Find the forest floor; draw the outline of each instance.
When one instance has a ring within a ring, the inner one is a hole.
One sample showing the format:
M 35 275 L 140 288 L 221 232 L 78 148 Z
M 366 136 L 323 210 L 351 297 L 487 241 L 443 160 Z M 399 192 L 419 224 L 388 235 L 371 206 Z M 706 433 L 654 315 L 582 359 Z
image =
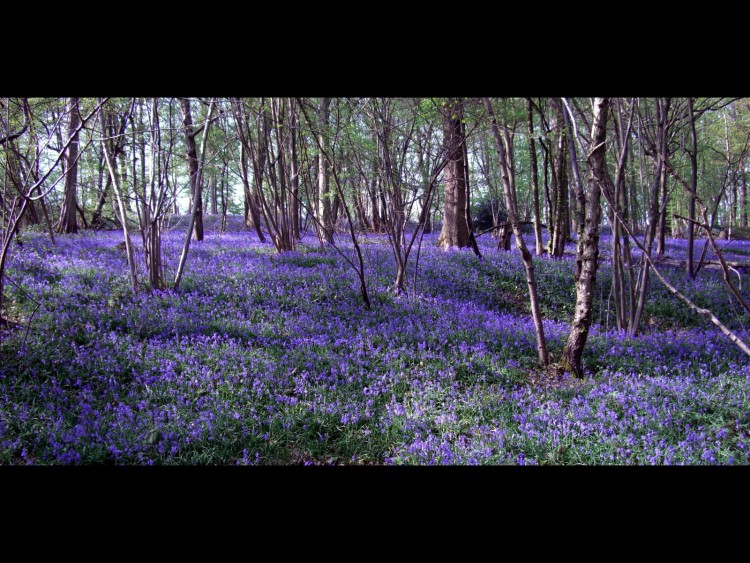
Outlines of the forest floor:
M 41 234 L 25 234 L 9 258 L 5 316 L 19 322 L 20 329 L 4 333 L 0 342 L 0 464 L 235 465 L 432 465 L 577 465 L 750 464 L 750 361 L 709 322 L 693 314 L 652 278 L 643 334 L 631 339 L 614 329 L 610 265 L 600 265 L 592 330 L 584 357 L 585 378 L 550 378 L 536 366 L 536 347 L 522 263 L 517 251 L 497 252 L 493 238 L 479 237 L 483 260 L 467 250 L 437 250 L 435 233 L 425 236 L 416 267 L 416 252 L 410 257 L 407 294 L 392 294 L 395 266 L 386 236 L 369 235 L 362 246 L 372 310 L 364 309 L 355 274 L 333 247 L 322 248 L 309 231 L 294 252 L 280 254 L 243 227 L 240 217 L 230 217 L 227 232 L 221 233 L 217 217 L 208 217 L 205 241 L 192 243 L 183 282 L 179 290 L 130 292 L 121 231 L 105 231 L 58 237 L 55 246 Z M 575 302 L 571 260 L 535 259 L 545 330 L 552 356 L 560 358 Z M 747 338 L 748 319 L 729 298 L 718 271 L 705 270 L 693 281 L 675 267 L 665 271 L 671 282 L 699 305 L 707 307 Z M 185 231 L 178 224 L 163 238 L 167 278 L 174 275 Z M 722 241 L 729 259 L 748 259 L 750 242 Z M 669 255 L 684 259 L 684 241 L 669 239 Z M 344 252 L 352 252 L 343 234 L 337 242 Z

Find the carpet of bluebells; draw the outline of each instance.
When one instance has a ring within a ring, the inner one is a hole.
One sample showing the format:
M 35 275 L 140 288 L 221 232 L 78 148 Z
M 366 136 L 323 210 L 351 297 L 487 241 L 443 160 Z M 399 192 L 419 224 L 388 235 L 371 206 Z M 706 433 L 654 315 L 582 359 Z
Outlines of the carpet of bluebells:
M 20 322 L 22 328 L 3 333 L 0 345 L 0 464 L 231 465 L 430 465 L 578 465 L 746 464 L 750 463 L 750 361 L 711 324 L 691 313 L 652 278 L 645 331 L 634 340 L 614 331 L 609 264 L 600 266 L 594 321 L 584 359 L 587 375 L 580 381 L 567 374 L 554 384 L 539 375 L 522 263 L 518 251 L 497 252 L 494 240 L 480 236 L 481 262 L 469 250 L 438 251 L 435 234 L 424 236 L 415 288 L 415 251 L 410 260 L 408 295 L 393 296 L 395 268 L 387 238 L 367 235 L 362 244 L 373 310 L 364 310 L 355 274 L 333 247 L 322 249 L 309 233 L 294 253 L 277 254 L 270 243 L 260 244 L 254 233 L 238 230 L 222 234 L 209 230 L 204 241 L 192 243 L 183 283 L 177 291 L 130 292 L 121 232 L 90 232 L 58 237 L 56 246 L 41 234 L 23 234 L 23 246 L 13 245 L 7 272 L 5 316 Z M 574 304 L 572 259 L 536 258 L 547 338 L 554 358 L 560 356 Z M 700 305 L 709 307 L 744 337 L 748 321 L 731 301 L 717 271 L 705 270 L 693 282 L 679 269 L 664 269 L 671 281 Z M 167 275 L 173 277 L 184 233 L 177 230 L 164 234 Z M 750 260 L 750 243 L 731 242 L 727 259 Z M 683 243 L 671 239 L 668 253 L 678 257 Z M 341 251 L 352 253 L 342 236 Z

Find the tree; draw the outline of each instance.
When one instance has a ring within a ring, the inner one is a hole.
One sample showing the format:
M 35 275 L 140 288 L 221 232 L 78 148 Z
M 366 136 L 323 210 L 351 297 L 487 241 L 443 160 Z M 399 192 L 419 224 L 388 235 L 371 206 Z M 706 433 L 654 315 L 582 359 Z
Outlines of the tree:
M 601 190 L 606 182 L 606 127 L 609 98 L 594 98 L 593 111 L 588 159 L 588 189 L 585 195 L 584 226 L 580 231 L 582 238 L 577 248 L 577 260 L 582 265 L 576 276 L 576 304 L 571 328 L 563 350 L 561 366 L 565 371 L 571 371 L 579 378 L 583 376 L 582 357 L 592 319 L 592 310 L 598 265 L 599 249 L 599 226 L 601 218 Z
M 316 212 L 319 237 L 322 244 L 326 242 L 331 243 L 334 239 L 334 228 L 332 216 L 330 185 L 328 161 L 325 156 L 328 146 L 328 134 L 330 98 L 322 97 L 319 102 L 318 113 L 319 125 L 317 142 L 319 146 L 318 159 L 318 195 L 316 207 Z
M 566 155 L 569 149 L 567 141 L 567 132 L 564 126 L 564 118 L 561 98 L 550 98 L 550 105 L 551 112 L 550 121 L 550 164 L 551 178 L 549 222 L 550 226 L 549 253 L 553 256 L 559 258 L 563 256 L 566 242 L 570 237 L 567 164 Z
M 232 98 L 230 102 L 234 116 L 234 121 L 240 145 L 240 154 L 239 173 L 244 189 L 245 223 L 246 227 L 254 228 L 261 243 L 266 242 L 261 224 L 260 199 L 262 192 L 262 186 L 263 176 L 261 172 L 265 166 L 266 149 L 265 142 L 260 139 L 256 142 L 253 138 L 253 133 L 245 103 L 241 98 Z M 248 159 L 251 159 L 251 164 L 253 171 L 253 183 L 252 188 L 249 181 L 249 174 Z M 257 132 L 255 136 L 259 138 L 261 133 Z M 260 149 L 256 148 L 260 142 Z M 259 127 L 255 129 L 259 131 Z
M 541 225 L 540 198 L 537 159 L 535 142 L 534 137 L 533 106 L 530 98 L 527 98 L 527 120 L 529 151 L 533 196 L 533 208 L 535 243 L 536 256 L 541 256 L 545 251 L 542 240 Z
M 69 99 L 68 110 L 69 121 L 68 128 L 68 135 L 71 140 L 66 156 L 64 195 L 63 203 L 60 214 L 60 219 L 57 230 L 61 233 L 76 233 L 78 229 L 76 218 L 78 166 L 78 146 L 79 142 L 78 127 L 80 122 L 79 105 L 79 98 L 73 97 Z
M 199 167 L 196 150 L 195 136 L 203 129 L 206 129 L 203 134 L 207 133 L 207 127 L 203 128 L 194 128 L 193 124 L 190 99 L 184 97 L 179 99 L 181 109 L 183 116 L 183 128 L 187 163 L 190 180 L 190 199 L 192 212 L 194 215 L 190 222 L 194 225 L 193 238 L 198 241 L 202 241 L 204 237 L 203 228 L 202 176 L 203 175 L 198 173 Z
M 626 126 L 624 122 L 623 109 L 624 104 L 622 98 L 617 98 L 610 105 L 615 132 L 614 143 L 619 155 L 617 172 L 615 180 L 611 181 L 608 173 L 604 193 L 609 203 L 609 218 L 612 229 L 612 291 L 615 308 L 616 325 L 618 330 L 627 330 L 631 319 L 634 314 L 635 300 L 635 287 L 633 262 L 630 248 L 629 237 L 625 228 L 629 222 L 630 216 L 628 190 L 625 184 L 635 103 L 635 98 L 629 101 L 629 114 Z
M 469 221 L 467 214 L 468 205 L 467 178 L 464 144 L 464 126 L 463 103 L 460 99 L 449 99 L 446 103 L 443 116 L 444 134 L 444 140 L 447 162 L 444 173 L 444 218 L 441 232 L 437 243 L 440 248 L 462 248 L 471 247 Z
M 549 358 L 539 302 L 533 259 L 525 244 L 522 233 L 518 210 L 515 182 L 512 164 L 509 160 L 509 156 L 512 155 L 509 131 L 504 126 L 502 138 L 499 128 L 490 100 L 485 97 L 483 103 L 491 121 L 491 126 L 497 150 L 506 208 L 509 220 L 511 224 L 517 247 L 521 253 L 524 264 L 529 295 L 531 311 L 536 333 L 538 360 L 539 365 L 543 367 L 549 363 Z
M 301 240 L 300 229 L 300 202 L 299 179 L 298 161 L 297 152 L 297 101 L 293 98 L 289 98 L 288 125 L 288 135 L 287 133 L 289 170 L 290 175 L 289 180 L 290 189 L 288 195 L 288 206 L 291 223 L 291 235 L 294 240 Z
M 181 254 L 173 285 L 175 290 L 179 287 L 182 277 L 192 235 L 193 235 L 195 222 L 200 215 L 199 208 L 201 204 L 200 193 L 199 189 L 196 191 L 191 203 L 190 215 L 190 219 L 185 242 Z M 190 182 L 191 187 L 201 186 L 203 168 L 205 161 L 205 155 L 207 142 L 208 132 L 214 108 L 214 100 L 209 103 L 206 119 L 202 128 L 202 134 L 200 154 L 199 159 L 195 158 L 195 175 L 192 174 L 192 169 L 191 167 Z M 183 108 L 183 115 L 186 115 L 184 106 L 185 100 L 183 97 L 180 101 Z M 186 128 L 186 136 L 187 134 L 187 124 L 184 123 Z M 188 125 L 192 126 L 192 119 Z M 189 113 L 189 103 L 187 109 Z M 188 162 L 190 166 L 190 158 Z
M 653 178 L 649 200 L 648 225 L 644 246 L 650 257 L 656 236 L 660 212 L 660 196 L 666 183 L 666 171 L 664 164 L 667 154 L 668 114 L 671 103 L 671 98 L 658 98 L 654 100 L 655 117 L 653 121 L 647 119 L 639 113 L 639 138 L 642 144 L 646 139 L 648 143 L 647 153 L 653 158 Z M 644 311 L 649 281 L 649 261 L 642 256 L 637 286 L 636 306 L 627 331 L 631 337 L 636 336 Z M 648 123 L 653 123 L 651 132 L 646 127 Z M 646 122 L 641 126 L 642 121 Z

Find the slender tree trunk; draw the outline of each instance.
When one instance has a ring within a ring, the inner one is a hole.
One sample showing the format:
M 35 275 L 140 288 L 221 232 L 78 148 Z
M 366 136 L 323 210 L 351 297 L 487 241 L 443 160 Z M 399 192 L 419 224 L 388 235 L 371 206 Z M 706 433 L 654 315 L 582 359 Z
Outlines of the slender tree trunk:
M 371 187 L 370 191 L 372 226 L 373 233 L 381 233 L 382 229 L 380 218 L 380 212 L 378 202 L 378 197 L 379 181 L 375 172 L 376 166 L 373 170 L 373 176 L 370 182 Z
M 289 98 L 289 119 L 288 150 L 290 169 L 290 183 L 289 206 L 292 224 L 292 235 L 294 239 L 301 241 L 299 220 L 300 214 L 299 189 L 299 178 L 297 152 L 297 117 L 296 100 Z
M 318 111 L 320 124 L 319 143 L 323 147 L 318 154 L 318 218 L 322 237 L 321 242 L 333 243 L 333 229 L 331 213 L 332 205 L 329 187 L 330 182 L 329 175 L 329 166 L 325 157 L 325 153 L 328 149 L 328 133 L 329 111 L 330 98 L 325 97 L 321 98 Z
M 103 132 L 108 138 L 103 139 L 102 143 L 108 143 L 109 153 L 110 157 L 115 164 L 114 168 L 119 180 L 119 175 L 117 163 L 120 154 L 124 145 L 124 126 L 127 122 L 123 120 L 123 128 L 119 130 L 120 136 L 115 126 L 115 120 L 113 115 L 102 110 L 102 125 L 107 127 Z M 102 218 L 104 206 L 109 196 L 109 191 L 113 181 L 111 175 L 107 172 L 105 180 L 103 180 L 104 187 L 100 191 L 97 202 L 96 207 L 92 216 L 91 225 L 93 229 L 100 229 L 104 227 L 104 223 Z M 106 169 L 106 164 L 104 156 L 104 152 L 102 152 L 101 160 L 102 170 Z
M 177 197 L 177 183 L 173 170 L 172 175 L 172 179 L 171 183 L 172 189 L 172 213 L 175 215 L 179 215 L 180 211 L 178 202 Z M 170 175 L 166 175 L 166 180 L 168 185 L 170 183 L 169 179 Z
M 729 219 L 727 227 L 728 239 L 732 241 L 732 228 L 736 225 L 738 192 L 737 183 L 737 173 L 733 170 L 731 145 L 729 132 L 728 117 L 726 110 L 724 113 L 725 135 L 727 166 L 727 178 L 730 185 L 729 192 Z
M 8 151 L 7 160 L 7 171 L 11 182 L 20 195 L 24 194 L 23 169 L 23 163 L 20 151 L 14 139 L 7 142 Z M 40 223 L 34 200 L 30 200 L 26 207 L 27 211 L 22 222 L 28 225 L 35 225 Z M 0 197 L 0 209 L 4 208 L 2 197 Z
M 576 281 L 576 306 L 570 332 L 563 350 L 561 365 L 563 369 L 571 371 L 581 379 L 583 375 L 582 357 L 592 319 L 592 313 L 599 253 L 599 225 L 601 217 L 601 188 L 606 182 L 606 126 L 609 98 L 594 98 L 591 140 L 591 149 L 589 157 L 588 191 L 585 204 L 585 225 L 582 232 L 584 240 L 578 246 L 582 267 Z
M 224 233 L 226 230 L 227 222 L 227 218 L 228 204 L 226 190 L 226 171 L 227 169 L 226 162 L 222 170 L 221 179 L 220 193 L 221 201 L 221 210 L 222 218 L 221 229 L 221 233 Z
M 217 189 L 218 191 L 217 179 L 216 174 L 211 174 L 209 181 L 209 187 L 211 199 L 210 203 L 211 205 L 211 214 L 216 215 L 218 214 L 218 196 Z
M 654 174 L 649 205 L 649 222 L 646 234 L 645 248 L 650 257 L 655 237 L 660 209 L 659 204 L 659 199 L 661 188 L 666 182 L 666 169 L 664 165 L 667 147 L 667 116 L 671 102 L 671 98 L 656 98 L 656 111 L 655 152 L 654 163 Z M 644 312 L 649 282 L 649 262 L 642 257 L 638 281 L 637 302 L 634 312 L 629 324 L 629 334 L 632 338 L 636 336 Z
M 199 164 L 197 158 L 195 139 L 196 132 L 193 129 L 193 124 L 191 112 L 190 102 L 188 98 L 180 98 L 179 101 L 183 116 L 183 129 L 185 138 L 186 156 L 190 181 L 190 204 L 195 216 L 191 222 L 193 225 L 193 230 L 192 235 L 195 241 L 202 241 L 204 237 L 203 228 L 202 181 L 198 183 L 199 177 Z
M 109 172 L 119 211 L 120 219 L 122 225 L 127 259 L 129 269 L 131 288 L 134 293 L 138 291 L 139 286 L 132 242 L 130 236 L 128 226 L 127 209 L 119 182 L 121 175 L 117 175 L 117 161 L 110 153 L 106 137 L 102 142 L 102 147 Z M 107 127 L 102 113 L 102 130 L 106 136 Z
M 103 227 L 102 213 L 109 194 L 109 190 L 112 180 L 108 173 L 106 181 L 103 181 L 103 186 L 98 196 L 97 202 L 91 221 L 91 227 L 94 229 L 99 229 Z M 104 163 L 101 164 L 104 168 Z M 104 142 L 109 142 L 105 140 Z
M 332 227 L 334 232 L 338 223 L 339 214 L 341 203 L 338 193 L 334 192 L 332 193 L 333 199 L 331 208 L 330 223 Z
M 689 194 L 687 236 L 688 240 L 687 245 L 687 253 L 686 272 L 689 277 L 694 278 L 695 274 L 694 259 L 694 235 L 696 211 L 697 175 L 697 137 L 695 128 L 694 107 L 694 101 L 692 97 L 688 97 L 688 112 L 690 124 L 692 147 L 690 152 L 691 168 L 691 193 Z
M 425 204 L 429 206 L 426 214 L 424 227 L 423 230 L 423 234 L 431 234 L 433 231 L 433 222 L 432 215 L 433 215 L 430 203 L 428 202 Z
M 575 217 L 573 224 L 577 234 L 576 249 L 576 259 L 574 269 L 574 275 L 578 279 L 582 265 L 581 259 L 583 255 L 582 248 L 584 231 L 586 208 L 586 199 L 581 180 L 580 175 L 575 145 L 572 122 L 573 117 L 569 115 L 567 110 L 563 109 L 564 122 L 567 134 L 570 163 L 574 181 L 571 193 L 571 207 L 575 208 L 575 214 L 571 214 Z M 565 98 L 562 102 L 566 103 Z
M 548 366 L 549 358 L 539 302 L 537 287 L 535 279 L 535 269 L 532 256 L 526 246 L 522 235 L 517 206 L 516 192 L 512 167 L 508 161 L 512 157 L 512 153 L 507 153 L 506 144 L 509 145 L 509 136 L 504 144 L 489 98 L 484 97 L 483 102 L 491 121 L 492 130 L 497 150 L 502 180 L 506 208 L 514 233 L 517 247 L 521 253 L 525 267 L 527 286 L 528 286 L 532 316 L 535 327 L 537 343 L 538 361 L 540 366 Z
M 76 218 L 77 166 L 79 137 L 78 136 L 78 126 L 80 122 L 79 105 L 79 98 L 74 97 L 69 100 L 69 116 L 68 137 L 73 136 L 73 140 L 70 144 L 67 152 L 64 191 L 63 201 L 57 231 L 61 233 L 76 233 L 78 229 Z
M 356 199 L 355 208 L 358 225 L 360 231 L 365 231 L 372 230 L 368 220 L 365 208 L 365 202 L 363 198 L 363 189 L 356 189 L 356 186 L 353 190 L 355 199 Z
M 668 193 L 666 177 L 665 177 L 664 182 L 660 184 L 660 200 L 657 230 L 657 246 L 656 253 L 658 257 L 663 257 L 666 251 L 665 242 L 668 219 L 667 218 L 667 207 Z
M 627 165 L 630 149 L 629 142 L 634 110 L 634 99 L 630 105 L 630 114 L 626 127 L 623 123 L 622 106 L 622 100 L 618 98 L 616 102 L 616 115 L 612 118 L 616 121 L 615 132 L 615 139 L 620 156 L 617 174 L 614 184 L 614 193 L 607 187 L 608 198 L 613 236 L 612 265 L 612 291 L 614 298 L 616 323 L 617 329 L 621 331 L 627 329 L 630 313 L 627 307 L 632 307 L 634 303 L 634 283 L 632 275 L 632 258 L 630 252 L 629 239 L 620 218 L 627 223 L 628 217 L 627 188 L 625 180 L 627 172 Z M 624 280 L 627 271 L 629 283 Z M 629 300 L 626 292 L 629 291 Z M 608 187 L 610 182 L 608 177 Z
M 445 249 L 452 248 L 462 248 L 470 246 L 470 236 L 466 214 L 467 199 L 466 182 L 466 172 L 464 164 L 463 134 L 462 121 L 463 117 L 462 104 L 459 100 L 452 100 L 444 117 L 444 139 L 448 161 L 444 173 L 445 188 L 444 193 L 444 218 L 441 232 L 437 242 L 438 246 Z
M 563 256 L 566 243 L 570 235 L 569 216 L 567 167 L 566 156 L 568 150 L 562 105 L 559 98 L 551 98 L 550 103 L 552 114 L 550 121 L 550 126 L 553 136 L 550 145 L 551 159 L 551 205 L 549 253 L 553 256 L 559 258 Z
M 529 150 L 533 197 L 533 223 L 535 238 L 535 251 L 537 256 L 541 256 L 545 251 L 542 239 L 540 205 L 540 196 L 538 172 L 537 159 L 534 132 L 532 104 L 531 99 L 527 97 L 527 120 L 529 140 Z
M 173 286 L 174 291 L 178 289 L 181 282 L 188 253 L 196 219 L 198 215 L 198 208 L 201 200 L 197 197 L 193 199 L 190 211 L 190 219 L 186 235 L 186 239 L 180 256 Z M 202 134 L 200 154 L 200 161 L 196 159 L 196 177 L 191 177 L 191 181 L 194 181 L 194 185 L 200 186 L 202 181 L 202 163 L 205 162 L 205 155 L 207 140 L 208 130 L 214 106 L 214 101 L 210 102 L 205 124 L 202 129 Z M 201 166 L 197 166 L 199 161 Z M 195 195 L 200 196 L 200 192 Z M 188 101 L 183 98 L 182 100 Z
M 282 251 L 294 251 L 296 239 L 292 232 L 292 219 L 290 212 L 291 191 L 288 185 L 289 172 L 290 168 L 287 164 L 287 152 L 290 148 L 289 143 L 285 136 L 289 135 L 284 126 L 286 121 L 285 113 L 286 107 L 286 100 L 280 97 L 273 105 L 273 114 L 277 153 L 278 171 L 278 190 L 274 199 L 277 230 L 276 236 L 277 242 L 277 250 Z
M 738 164 L 739 168 L 738 178 L 739 190 L 738 196 L 739 200 L 738 204 L 739 224 L 741 228 L 747 228 L 748 224 L 748 219 L 746 207 L 747 205 L 746 185 L 747 179 L 745 168 L 745 159 L 741 157 Z
M 258 208 L 257 199 L 251 188 L 248 178 L 247 150 L 243 142 L 240 147 L 241 155 L 240 154 L 241 166 L 241 178 L 244 190 L 245 222 L 246 227 L 255 229 L 261 244 L 266 242 L 265 236 L 262 230 L 261 223 L 260 212 Z M 261 189 L 261 179 L 255 175 L 253 180 L 256 189 Z
M 482 258 L 474 233 L 473 222 L 471 215 L 471 195 L 470 174 L 468 154 L 465 129 L 464 123 L 462 118 L 461 125 L 461 131 L 463 158 L 466 197 L 464 211 L 464 217 L 467 227 L 469 239 L 469 245 L 478 258 Z M 510 137 L 507 136 L 508 143 L 512 143 Z M 507 151 L 512 153 L 512 146 Z

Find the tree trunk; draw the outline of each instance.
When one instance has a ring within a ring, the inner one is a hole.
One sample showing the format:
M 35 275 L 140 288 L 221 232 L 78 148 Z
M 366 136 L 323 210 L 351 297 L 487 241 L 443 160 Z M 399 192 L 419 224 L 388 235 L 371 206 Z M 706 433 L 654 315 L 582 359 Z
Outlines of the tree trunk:
M 649 204 L 649 222 L 646 235 L 645 248 L 649 256 L 652 252 L 660 210 L 659 205 L 659 199 L 661 188 L 666 182 L 666 169 L 664 165 L 667 148 L 667 116 L 671 102 L 671 98 L 657 98 L 655 103 L 656 109 L 656 119 L 654 167 L 654 173 Z M 629 325 L 629 336 L 636 337 L 645 306 L 649 282 L 649 262 L 642 257 L 638 281 L 637 303 Z
M 357 190 L 355 185 L 352 191 L 353 191 L 356 202 L 355 203 L 355 209 L 357 220 L 359 230 L 363 232 L 365 231 L 372 230 L 368 220 L 365 207 L 365 201 L 363 198 L 363 193 L 365 190 L 361 189 Z M 366 182 L 366 180 L 360 178 L 360 181 Z M 352 180 L 352 184 L 354 184 L 354 180 Z
M 190 186 L 190 207 L 193 211 L 195 217 L 193 221 L 193 230 L 192 235 L 194 240 L 202 241 L 204 237 L 203 228 L 202 185 L 202 180 L 199 181 L 199 167 L 197 156 L 195 141 L 195 137 L 196 133 L 193 129 L 193 124 L 191 112 L 190 102 L 188 98 L 180 98 L 179 101 L 183 116 L 183 129 L 185 138 L 186 152 L 186 156 L 188 167 Z
M 471 215 L 471 192 L 469 163 L 464 122 L 462 118 L 461 123 L 462 130 L 461 130 L 463 157 L 463 162 L 466 196 L 464 210 L 464 215 L 469 237 L 469 245 L 472 249 L 478 258 L 482 258 L 474 233 L 473 222 Z M 507 142 L 509 143 L 508 152 L 512 153 L 512 146 L 510 146 L 511 140 L 508 135 Z M 504 131 L 507 133 L 507 129 Z
M 690 123 L 692 146 L 690 153 L 691 167 L 691 192 L 689 196 L 687 235 L 688 239 L 687 248 L 686 274 L 693 279 L 695 275 L 694 259 L 693 255 L 694 251 L 694 231 L 695 227 L 694 223 L 696 214 L 697 172 L 697 138 L 695 126 L 694 109 L 694 101 L 692 97 L 688 97 L 688 108 Z
M 290 184 L 289 207 L 292 224 L 292 234 L 295 240 L 301 240 L 299 220 L 300 214 L 299 191 L 299 178 L 296 143 L 297 145 L 297 119 L 296 100 L 290 98 L 289 118 L 288 153 L 290 164 Z
M 620 156 L 617 174 L 614 184 L 614 193 L 608 198 L 613 235 L 612 246 L 612 293 L 614 297 L 615 307 L 616 326 L 619 331 L 626 330 L 631 314 L 631 309 L 634 305 L 634 282 L 632 272 L 632 260 L 629 243 L 629 238 L 625 229 L 628 219 L 628 206 L 626 178 L 628 157 L 630 150 L 629 142 L 635 105 L 631 98 L 630 113 L 626 127 L 623 123 L 622 106 L 622 100 L 618 98 L 614 117 L 616 134 L 615 139 Z M 629 284 L 624 280 L 627 272 Z
M 114 169 L 119 181 L 119 175 L 117 163 L 124 146 L 124 136 L 126 120 L 122 119 L 122 127 L 118 130 L 115 125 L 115 116 L 102 110 L 102 114 L 101 118 L 103 130 L 105 137 L 101 143 L 107 143 L 110 157 L 115 164 Z M 104 223 L 102 217 L 104 206 L 109 196 L 109 191 L 113 181 L 111 175 L 107 172 L 106 179 L 102 181 L 104 185 L 99 194 L 95 210 L 92 216 L 91 225 L 93 229 L 100 229 L 104 227 Z M 106 168 L 106 164 L 103 151 L 99 162 L 103 170 Z
M 320 124 L 319 143 L 323 147 L 318 154 L 318 217 L 320 228 L 321 243 L 326 242 L 330 243 L 334 241 L 333 234 L 333 228 L 331 214 L 331 195 L 329 191 L 329 166 L 324 154 L 328 149 L 328 132 L 329 108 L 330 98 L 324 97 L 320 99 L 319 110 L 319 118 Z
M 732 240 L 732 228 L 736 225 L 738 193 L 737 182 L 737 172 L 733 171 L 731 145 L 729 132 L 728 117 L 726 110 L 724 113 L 725 135 L 726 148 L 727 170 L 727 178 L 730 185 L 729 192 L 729 219 L 727 227 L 728 236 L 728 240 Z
M 550 104 L 552 112 L 550 123 L 550 127 L 552 134 L 552 140 L 550 147 L 551 188 L 550 192 L 551 206 L 549 252 L 553 256 L 559 258 L 563 256 L 566 242 L 570 236 L 569 217 L 567 166 L 566 155 L 568 151 L 567 138 L 564 123 L 563 109 L 559 98 L 550 98 Z
M 216 175 L 212 174 L 209 180 L 209 187 L 211 199 L 210 203 L 211 205 L 211 214 L 216 215 L 218 214 L 218 196 L 217 189 L 218 191 L 217 179 Z
M 747 178 L 745 168 L 745 158 L 740 158 L 738 165 L 739 165 L 738 184 L 738 205 L 739 223 L 740 227 L 745 228 L 748 226 L 748 219 L 746 207 L 747 203 L 746 186 Z
M 463 111 L 461 100 L 452 100 L 448 105 L 447 112 L 444 116 L 444 135 L 446 151 L 448 161 L 444 170 L 444 218 L 441 232 L 437 243 L 439 247 L 446 249 L 451 248 L 462 248 L 470 246 L 470 236 L 468 223 L 466 219 L 467 194 L 466 187 L 466 175 L 463 142 Z
M 423 229 L 423 233 L 426 234 L 430 234 L 434 231 L 433 230 L 432 210 L 428 209 L 427 213 L 426 214 L 425 223 Z
M 582 263 L 581 264 L 583 238 L 586 210 L 586 198 L 581 181 L 575 146 L 574 129 L 572 122 L 574 118 L 567 109 L 563 109 L 563 113 L 565 128 L 568 133 L 567 137 L 570 162 L 571 169 L 573 173 L 573 190 L 571 190 L 571 202 L 569 207 L 575 208 L 575 213 L 571 214 L 575 219 L 573 221 L 573 228 L 576 229 L 577 238 L 576 243 L 576 260 L 574 266 L 574 275 L 576 280 L 580 274 Z M 562 101 L 567 106 L 567 102 L 563 97 Z
M 63 201 L 60 214 L 60 220 L 57 229 L 58 233 L 76 233 L 78 229 L 76 218 L 77 167 L 79 137 L 78 132 L 78 126 L 80 122 L 79 105 L 79 98 L 74 97 L 69 100 L 69 115 L 68 138 L 72 135 L 73 139 L 69 146 L 66 157 L 66 172 Z
M 272 103 L 272 109 L 277 153 L 276 154 L 277 166 L 271 166 L 271 177 L 274 188 L 274 210 L 276 230 L 275 236 L 276 242 L 276 247 L 279 252 L 294 251 L 296 238 L 292 234 L 289 200 L 292 191 L 288 188 L 289 168 L 287 164 L 287 152 L 290 148 L 288 142 L 284 137 L 287 133 L 285 125 L 286 120 L 285 113 L 286 99 L 280 98 Z M 273 181 L 275 168 L 277 169 L 276 182 Z
M 542 239 L 540 205 L 540 197 L 538 171 L 536 149 L 534 135 L 532 103 L 530 98 L 527 98 L 527 120 L 529 140 L 529 150 L 533 197 L 533 216 L 535 240 L 535 250 L 537 257 L 545 253 Z
M 190 218 L 186 234 L 186 238 L 181 252 L 173 285 L 173 288 L 176 292 L 181 282 L 187 257 L 189 250 L 191 239 L 194 233 L 194 225 L 198 215 L 197 210 L 201 200 L 197 197 L 192 200 L 192 206 L 189 213 Z M 197 164 L 205 162 L 205 156 L 207 141 L 208 130 L 214 107 L 214 102 L 210 101 L 205 123 L 202 129 L 202 134 L 200 154 L 200 161 L 196 160 L 196 173 L 197 177 L 191 177 L 191 181 L 194 181 L 194 185 L 200 186 L 202 182 L 202 167 Z M 188 105 L 189 112 L 189 102 L 185 100 Z M 199 192 L 195 195 L 200 196 Z
M 123 195 L 121 191 L 119 182 L 121 175 L 117 173 L 117 162 L 115 157 L 110 154 L 109 148 L 107 143 L 108 139 L 104 138 L 102 142 L 102 147 L 117 203 L 120 219 L 122 225 L 126 254 L 130 275 L 131 289 L 134 293 L 138 291 L 139 286 L 132 242 L 130 236 L 128 227 L 127 210 Z M 106 137 L 107 126 L 102 111 L 101 120 L 103 136 Z
M 111 179 L 108 173 L 105 181 L 103 177 L 101 180 L 99 193 L 98 194 L 97 203 L 91 219 L 91 227 L 94 229 L 99 229 L 103 227 L 102 215 L 104 206 L 107 200 L 109 189 L 111 185 Z M 104 169 L 105 165 L 102 157 L 102 161 L 99 166 Z M 108 142 L 106 139 L 102 142 Z
M 576 282 L 576 306 L 570 332 L 563 350 L 561 365 L 563 369 L 571 371 L 581 379 L 583 375 L 582 357 L 592 319 L 592 312 L 598 264 L 599 223 L 601 218 L 601 187 L 606 182 L 606 127 L 608 98 L 594 98 L 591 140 L 591 151 L 588 158 L 589 167 L 588 184 L 585 207 L 585 225 L 583 229 L 583 242 L 577 246 L 581 262 L 581 270 Z
M 656 251 L 657 257 L 663 257 L 665 253 L 665 241 L 668 222 L 667 215 L 667 205 L 668 193 L 666 177 L 665 177 L 664 182 L 660 184 L 659 214 L 657 228 L 657 246 Z
M 375 168 L 373 171 L 373 177 L 370 183 L 371 187 L 370 191 L 371 209 L 371 223 L 373 232 L 378 233 L 382 232 L 382 228 L 380 218 L 380 212 L 378 202 L 378 192 L 379 184 Z
M 243 142 L 240 147 L 241 155 L 240 154 L 241 166 L 241 178 L 244 190 L 244 203 L 245 213 L 244 222 L 246 227 L 255 229 L 261 243 L 265 243 L 266 241 L 261 225 L 260 212 L 258 206 L 257 199 L 251 188 L 248 178 L 247 150 Z M 262 188 L 260 176 L 254 175 L 254 183 L 256 190 Z
M 512 166 L 508 160 L 513 156 L 506 150 L 510 147 L 509 137 L 505 131 L 505 144 L 501 137 L 498 125 L 489 99 L 485 97 L 483 103 L 491 120 L 491 124 L 497 150 L 507 213 L 513 229 L 517 246 L 522 256 L 525 268 L 527 285 L 529 292 L 531 311 L 536 333 L 538 358 L 539 365 L 543 367 L 549 363 L 549 358 L 542 320 L 535 277 L 535 269 L 532 256 L 525 244 L 521 231 L 520 221 L 518 215 L 516 191 Z
M 222 170 L 221 179 L 220 191 L 221 205 L 221 214 L 222 216 L 221 231 L 219 232 L 224 233 L 226 230 L 227 218 L 228 204 L 226 190 L 226 173 L 227 169 L 226 162 Z

